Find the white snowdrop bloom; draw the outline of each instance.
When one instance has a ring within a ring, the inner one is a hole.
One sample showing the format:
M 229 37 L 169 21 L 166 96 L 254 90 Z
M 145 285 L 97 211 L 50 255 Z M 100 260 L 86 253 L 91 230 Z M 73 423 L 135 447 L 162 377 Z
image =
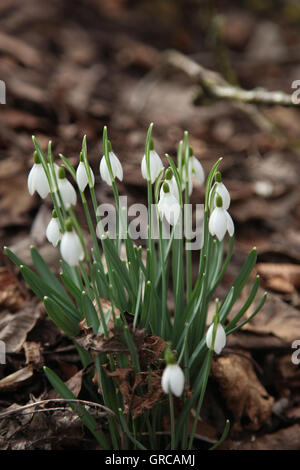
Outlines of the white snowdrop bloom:
M 76 171 L 76 180 L 79 188 L 81 192 L 85 192 L 84 191 L 86 187 L 89 183 L 86 169 L 84 163 L 85 162 L 80 161 Z M 95 180 L 93 172 L 91 168 L 90 167 L 90 171 L 93 185 L 92 187 L 94 186 Z
M 231 199 L 230 196 L 229 192 L 226 187 L 222 182 L 222 179 L 220 171 L 216 171 L 215 178 L 215 183 L 211 189 L 209 197 L 209 204 L 210 206 L 212 201 L 211 198 L 214 197 L 214 206 L 216 206 L 216 198 L 217 196 L 221 196 L 222 200 L 222 206 L 226 211 L 229 208 Z
M 230 196 L 229 192 L 226 187 L 222 182 L 217 182 L 216 185 L 216 191 L 215 189 L 216 195 L 217 195 L 221 196 L 223 203 L 223 208 L 227 211 L 230 205 Z
M 52 217 L 47 227 L 46 232 L 46 236 L 49 242 L 55 247 L 56 247 L 60 238 L 60 228 L 58 220 L 55 209 L 52 214 Z
M 161 160 L 159 156 L 155 150 L 154 149 L 150 149 L 149 156 L 150 175 L 151 183 L 153 184 L 157 178 L 162 169 L 164 168 Z M 147 168 L 146 159 L 146 155 L 144 155 L 141 164 L 141 169 L 142 175 L 144 179 L 148 179 Z
M 222 242 L 227 230 L 229 235 L 233 237 L 234 231 L 234 225 L 231 217 L 227 210 L 222 207 L 222 200 L 221 196 L 217 195 L 216 200 L 216 206 L 213 210 L 210 216 L 209 221 L 209 231 L 212 236 L 217 236 L 218 240 Z
M 63 260 L 67 262 L 71 266 L 75 266 L 84 259 L 84 252 L 78 236 L 76 232 L 72 229 L 72 225 L 66 226 L 67 231 L 63 234 L 60 246 L 60 250 Z
M 61 197 L 63 203 L 66 208 L 67 208 L 71 205 L 76 205 L 77 199 L 76 191 L 75 190 L 71 183 L 65 178 L 65 173 L 64 168 L 61 167 L 58 172 L 58 187 Z M 59 197 L 57 197 L 57 201 L 60 208 L 60 201 Z
M 121 182 L 123 179 L 123 171 L 122 166 L 118 158 L 113 151 L 109 151 L 109 158 L 114 178 L 116 178 L 117 177 Z M 108 185 L 112 186 L 112 183 L 109 171 L 106 160 L 104 154 L 103 156 L 100 163 L 100 173 L 101 177 Z
M 220 354 L 220 353 L 225 346 L 226 344 L 226 333 L 223 327 L 220 323 L 218 323 L 216 331 L 216 333 L 214 345 L 214 349 L 215 353 Z M 214 324 L 212 323 L 208 329 L 206 335 L 206 344 L 209 349 L 212 345 L 212 341 Z
M 185 379 L 184 374 L 182 370 L 178 364 L 168 364 L 164 370 L 162 375 L 161 384 L 163 391 L 167 394 L 170 392 L 177 397 L 181 396 L 183 392 Z
M 37 153 L 34 151 L 34 164 L 29 173 L 28 178 L 28 188 L 30 195 L 33 195 L 36 190 L 40 197 L 44 199 L 48 194 L 50 190 L 48 180 L 41 163 Z
M 189 157 L 188 171 L 189 185 L 189 195 L 191 195 L 193 188 L 193 184 L 195 183 L 199 185 L 203 184 L 205 180 L 205 174 L 202 166 L 199 160 L 193 155 Z
M 157 206 L 159 214 L 162 220 L 164 216 L 169 224 L 175 226 L 179 220 L 180 214 L 180 205 L 177 198 L 172 194 L 170 190 L 169 183 L 165 182 L 162 186 L 160 193 L 160 199 Z

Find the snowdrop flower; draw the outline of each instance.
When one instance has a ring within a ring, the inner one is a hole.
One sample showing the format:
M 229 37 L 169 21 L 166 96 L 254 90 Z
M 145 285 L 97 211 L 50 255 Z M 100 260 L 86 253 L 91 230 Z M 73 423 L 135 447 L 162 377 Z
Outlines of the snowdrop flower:
M 230 205 L 230 195 L 225 185 L 222 183 L 221 174 L 218 170 L 215 176 L 215 184 L 212 189 L 211 191 L 211 195 L 213 190 L 216 196 L 217 195 L 221 196 L 223 203 L 223 208 L 227 211 Z
M 214 349 L 215 353 L 220 354 L 223 348 L 225 347 L 226 343 L 226 335 L 225 331 L 223 327 L 220 323 L 218 323 L 216 331 L 214 346 Z M 214 323 L 212 323 L 208 329 L 206 335 L 206 344 L 209 349 L 211 348 L 213 335 Z
M 185 379 L 184 374 L 182 370 L 178 364 L 168 364 L 164 370 L 162 375 L 161 384 L 163 391 L 167 394 L 170 392 L 177 397 L 181 396 L 183 392 Z
M 227 231 L 232 238 L 234 231 L 234 225 L 231 216 L 223 206 L 222 196 L 217 195 L 215 200 L 216 206 L 212 212 L 210 216 L 209 223 L 209 231 L 212 236 L 216 235 L 219 241 L 222 241 Z
M 117 177 L 121 182 L 123 179 L 123 171 L 122 166 L 118 158 L 112 150 L 110 142 L 108 140 L 109 154 L 109 158 L 111 166 L 113 177 L 115 178 Z M 112 182 L 108 166 L 104 154 L 103 156 L 100 163 L 100 173 L 101 177 L 108 185 L 112 186 Z
M 60 238 L 60 228 L 56 212 L 57 211 L 53 210 L 52 215 L 52 217 L 47 227 L 46 232 L 46 236 L 49 242 L 55 247 L 56 247 Z
M 166 170 L 165 175 L 165 179 L 169 186 L 170 192 L 170 193 L 174 195 L 179 202 L 179 192 L 177 183 L 175 177 L 171 168 L 170 167 Z M 160 192 L 160 196 L 162 195 Z M 161 190 L 162 192 L 162 187 Z
M 165 217 L 167 221 L 170 225 L 176 225 L 180 216 L 180 205 L 177 198 L 170 191 L 170 187 L 168 182 L 164 182 L 161 189 L 160 194 L 160 199 L 157 206 L 159 214 L 161 218 Z
M 80 191 L 83 192 L 89 183 L 87 172 L 82 157 L 82 153 L 80 157 L 80 162 L 77 168 L 76 173 L 76 180 Z M 95 180 L 93 172 L 91 168 L 90 167 L 90 172 L 92 180 L 92 187 L 94 186 Z
M 150 166 L 150 179 L 152 184 L 154 183 L 162 169 L 164 168 L 161 160 L 159 156 L 155 150 L 154 149 L 153 141 L 151 139 L 150 145 L 149 160 Z M 146 155 L 144 155 L 141 164 L 141 169 L 142 175 L 144 179 L 148 179 L 147 167 L 146 160 Z
M 71 183 L 67 180 L 65 176 L 65 172 L 64 168 L 60 167 L 58 173 L 58 189 L 59 189 L 63 204 L 67 208 L 71 205 L 76 205 L 77 199 L 76 191 L 75 190 Z M 58 197 L 58 204 L 60 207 L 60 201 Z
M 71 266 L 75 266 L 84 259 L 84 252 L 79 238 L 76 232 L 73 230 L 72 223 L 69 219 L 66 224 L 66 232 L 63 234 L 60 246 L 60 250 L 63 260 L 67 262 Z
M 161 384 L 163 391 L 167 394 L 171 393 L 177 397 L 181 396 L 183 392 L 185 379 L 183 371 L 177 363 L 173 354 L 168 345 L 165 351 L 165 360 L 167 365 L 163 372 L 161 380 Z
M 200 185 L 204 183 L 205 177 L 204 171 L 202 166 L 200 162 L 193 154 L 192 148 L 190 148 L 190 154 L 188 164 L 188 171 L 189 191 L 189 195 L 191 195 L 193 188 L 193 184 L 196 183 Z
M 48 180 L 41 163 L 37 152 L 35 150 L 34 155 L 34 164 L 29 173 L 28 178 L 28 188 L 30 195 L 33 195 L 36 190 L 40 197 L 44 199 L 48 194 L 50 190 Z

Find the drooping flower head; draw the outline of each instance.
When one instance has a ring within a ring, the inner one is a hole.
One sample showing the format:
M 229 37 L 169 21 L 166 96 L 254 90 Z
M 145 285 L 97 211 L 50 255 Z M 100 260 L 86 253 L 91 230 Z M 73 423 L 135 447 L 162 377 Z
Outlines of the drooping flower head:
M 180 205 L 177 198 L 171 193 L 169 183 L 165 181 L 162 186 L 160 192 L 160 199 L 157 206 L 159 214 L 162 220 L 165 217 L 167 221 L 170 225 L 176 225 L 179 219 L 180 215 Z
M 226 333 L 221 323 L 218 323 L 216 329 L 215 339 L 214 344 L 214 349 L 215 353 L 220 354 L 223 348 L 225 347 L 226 343 Z M 208 329 L 206 335 L 206 344 L 209 349 L 210 349 L 212 344 L 214 327 L 214 323 L 212 323 Z
M 52 212 L 52 217 L 47 227 L 46 232 L 46 236 L 49 242 L 55 247 L 56 247 L 60 238 L 60 228 L 58 220 L 56 211 L 54 209 Z
M 123 179 L 123 171 L 122 166 L 118 158 L 112 150 L 111 144 L 109 140 L 107 141 L 108 145 L 108 150 L 109 154 L 108 156 L 111 168 L 113 179 L 118 178 L 121 182 Z M 103 156 L 100 163 L 100 169 L 99 167 L 101 177 L 108 185 L 112 186 L 112 181 L 110 173 L 105 156 L 104 154 Z
M 179 202 L 179 192 L 177 182 L 172 170 L 170 166 L 166 171 L 165 174 L 165 181 L 168 183 L 171 194 L 173 194 Z
M 211 196 L 214 192 L 215 199 L 217 195 L 221 196 L 223 204 L 223 209 L 228 210 L 231 201 L 229 192 L 226 187 L 223 183 L 222 181 L 222 177 L 220 171 L 217 171 L 215 175 L 215 184 L 212 189 L 211 192 Z
M 77 199 L 76 191 L 72 185 L 67 179 L 65 175 L 65 171 L 63 167 L 60 167 L 58 171 L 58 187 L 62 200 L 63 203 L 66 208 L 70 207 L 70 205 L 76 205 Z M 60 201 L 58 197 L 58 204 L 60 207 Z
M 80 191 L 83 192 L 88 184 L 89 184 L 89 179 L 85 165 L 82 152 L 80 154 L 80 161 L 76 171 L 76 180 Z M 91 178 L 92 187 L 94 186 L 95 180 L 94 174 L 91 168 L 89 166 L 89 170 Z
M 189 191 L 189 195 L 191 195 L 193 188 L 194 184 L 198 185 L 202 185 L 204 183 L 205 179 L 205 174 L 202 166 L 200 162 L 194 155 L 194 153 L 192 147 L 189 147 L 188 166 L 188 175 Z
M 234 231 L 234 225 L 231 217 L 227 210 L 223 208 L 223 203 L 221 195 L 217 195 L 215 199 L 216 205 L 211 214 L 209 220 L 209 231 L 212 236 L 217 236 L 218 240 L 222 242 L 227 230 L 229 235 L 233 237 Z
M 167 366 L 164 370 L 162 375 L 161 384 L 163 391 L 167 394 L 171 393 L 177 397 L 179 397 L 183 394 L 185 379 L 184 374 L 181 368 L 176 362 L 175 358 L 170 348 L 167 348 L 165 354 L 165 358 Z
M 48 180 L 43 168 L 40 158 L 36 150 L 33 155 L 34 159 L 34 164 L 29 173 L 27 182 L 30 195 L 33 195 L 36 190 L 40 197 L 44 199 L 48 195 L 50 190 Z
M 150 171 L 149 180 L 150 178 L 152 184 L 154 183 L 162 169 L 164 168 L 161 160 L 159 156 L 155 150 L 154 149 L 154 144 L 152 138 L 150 142 L 149 159 L 149 166 Z M 141 164 L 141 169 L 142 175 L 144 179 L 148 179 L 147 163 L 146 159 L 146 155 L 144 155 Z
M 78 263 L 84 259 L 84 252 L 79 238 L 77 234 L 74 230 L 70 219 L 65 223 L 66 232 L 63 234 L 60 246 L 60 250 L 62 258 L 71 266 L 77 266 Z

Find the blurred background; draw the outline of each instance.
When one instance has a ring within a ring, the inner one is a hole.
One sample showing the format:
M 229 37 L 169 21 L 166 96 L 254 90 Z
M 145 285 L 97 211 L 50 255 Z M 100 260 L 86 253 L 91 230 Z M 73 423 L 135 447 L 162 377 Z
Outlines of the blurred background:
M 231 214 L 235 221 L 237 237 L 235 259 L 223 287 L 227 288 L 252 246 L 257 246 L 259 253 L 257 271 L 262 277 L 262 287 L 271 293 L 263 313 L 242 333 L 233 336 L 230 347 L 241 348 L 257 362 L 263 374 L 260 379 L 271 402 L 279 403 L 275 423 L 262 405 L 253 411 L 238 410 L 229 407 L 239 430 L 263 430 L 261 448 L 272 447 L 272 434 L 280 432 L 281 447 L 300 448 L 296 438 L 300 429 L 300 371 L 291 361 L 291 343 L 300 337 L 299 295 L 300 279 L 300 191 L 300 114 L 298 105 L 286 105 L 286 95 L 293 93 L 292 83 L 300 78 L 300 3 L 296 0 L 243 0 L 239 1 L 161 0 L 50 0 L 46 2 L 35 0 L 2 0 L 0 6 L 0 79 L 6 83 L 6 104 L 0 104 L 0 246 L 7 245 L 30 264 L 28 247 L 33 242 L 52 266 L 57 268 L 58 252 L 45 241 L 45 230 L 51 215 L 51 203 L 29 195 L 27 189 L 27 176 L 32 164 L 33 146 L 31 136 L 35 135 L 44 150 L 51 139 L 55 155 L 62 153 L 77 165 L 83 134 L 87 135 L 89 158 L 95 173 L 98 201 L 108 201 L 112 197 L 110 189 L 99 178 L 99 164 L 102 153 L 102 129 L 107 125 L 113 148 L 123 164 L 124 180 L 120 185 L 120 193 L 129 195 L 129 202 L 145 199 L 145 181 L 141 179 L 140 168 L 147 128 L 154 121 L 154 146 L 162 157 L 165 152 L 175 157 L 177 145 L 185 130 L 189 131 L 191 145 L 207 173 L 219 156 L 224 157 L 222 167 L 223 179 L 232 196 Z M 31 296 L 13 274 L 6 258 L 1 254 L 0 285 L 0 330 L 8 325 L 8 314 L 22 311 Z M 204 83 L 206 78 L 224 86 L 240 87 L 246 90 L 262 87 L 268 92 L 280 91 L 284 106 L 276 104 L 246 103 L 238 99 L 223 99 L 208 92 Z M 11 355 L 10 372 L 19 367 L 25 357 Z M 203 202 L 203 188 L 195 188 L 192 202 Z M 26 402 L 29 391 L 23 387 L 14 401 Z M 11 348 L 12 354 L 22 353 L 21 342 Z M 66 366 L 64 372 L 67 378 L 71 376 Z

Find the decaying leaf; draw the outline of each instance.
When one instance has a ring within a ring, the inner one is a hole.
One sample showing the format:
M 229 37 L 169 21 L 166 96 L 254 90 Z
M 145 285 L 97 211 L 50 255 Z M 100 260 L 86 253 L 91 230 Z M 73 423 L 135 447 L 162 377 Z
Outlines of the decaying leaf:
M 294 340 L 300 338 L 300 330 L 299 311 L 295 308 L 288 304 L 272 293 L 268 293 L 268 298 L 261 312 L 257 315 L 248 323 L 242 328 L 260 335 L 265 334 L 270 334 L 284 341 L 288 347 Z M 261 297 L 261 292 L 259 292 L 258 297 Z
M 18 280 L 11 270 L 10 270 L 5 267 L 0 267 L 0 307 L 12 311 L 18 310 L 22 308 L 26 302 L 26 296 L 25 292 L 21 289 L 20 284 Z
M 217 381 L 228 408 L 231 412 L 233 416 L 233 429 L 237 431 L 244 427 L 250 430 L 258 430 L 267 421 L 271 414 L 274 400 L 268 393 L 259 381 L 254 371 L 251 361 L 245 357 L 234 354 L 230 354 L 223 357 L 219 357 L 214 360 L 212 366 L 212 375 Z
M 3 312 L 0 316 L 0 340 L 4 341 L 6 346 L 6 352 L 11 353 L 20 351 L 27 337 L 28 332 L 30 332 L 36 324 L 41 314 L 40 310 L 36 304 L 36 300 L 32 301 L 23 310 L 18 313 L 12 314 Z
M 247 440 L 243 442 L 239 442 L 231 443 L 231 449 L 240 450 L 300 450 L 300 443 L 299 439 L 300 431 L 300 427 L 299 423 L 294 425 L 280 430 L 274 433 L 264 435 L 259 437 L 254 440 Z
M 15 390 L 20 387 L 21 387 L 30 380 L 33 376 L 33 369 L 32 365 L 29 365 L 7 376 L 0 380 L 0 392 L 5 392 Z
M 295 289 L 300 287 L 300 266 L 295 264 L 287 263 L 259 263 L 255 266 L 257 271 L 262 277 L 266 282 L 266 286 L 270 288 L 279 292 L 288 293 L 292 293 Z

